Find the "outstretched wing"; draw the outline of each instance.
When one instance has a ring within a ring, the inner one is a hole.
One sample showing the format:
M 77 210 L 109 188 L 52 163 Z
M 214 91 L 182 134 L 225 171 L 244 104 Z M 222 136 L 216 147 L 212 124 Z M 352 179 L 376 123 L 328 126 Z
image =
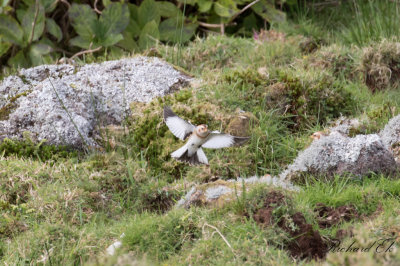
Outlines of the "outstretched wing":
M 202 146 L 204 148 L 214 148 L 212 149 L 224 148 L 229 147 L 234 145 L 238 145 L 242 144 L 250 138 L 248 137 L 238 137 L 232 136 L 228 134 L 224 134 L 213 132 L 209 135 L 209 136 L 207 140 Z
M 164 119 L 166 124 L 172 133 L 178 138 L 182 140 L 184 140 L 189 136 L 190 136 L 195 128 L 195 126 L 176 115 L 169 107 L 164 107 Z

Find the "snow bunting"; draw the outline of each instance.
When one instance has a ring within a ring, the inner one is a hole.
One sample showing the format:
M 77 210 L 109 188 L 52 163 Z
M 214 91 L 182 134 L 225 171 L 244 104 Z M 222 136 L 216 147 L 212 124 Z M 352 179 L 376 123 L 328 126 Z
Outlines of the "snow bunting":
M 196 126 L 186 121 L 178 116 L 168 107 L 164 107 L 164 119 L 166 124 L 172 133 L 178 138 L 182 140 L 189 138 L 186 144 L 171 154 L 172 157 L 180 161 L 187 162 L 191 164 L 208 164 L 208 160 L 202 148 L 214 148 L 212 149 L 224 148 L 243 143 L 249 139 L 248 137 L 240 137 L 232 136 L 228 134 L 224 134 L 217 131 L 209 131 L 207 125 L 203 124 Z

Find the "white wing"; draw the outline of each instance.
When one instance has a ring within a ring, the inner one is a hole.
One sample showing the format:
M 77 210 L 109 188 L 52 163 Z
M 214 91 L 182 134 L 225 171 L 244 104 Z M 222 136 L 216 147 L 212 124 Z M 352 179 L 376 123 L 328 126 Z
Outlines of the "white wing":
M 195 128 L 195 126 L 176 115 L 169 107 L 164 107 L 164 119 L 166 124 L 172 133 L 178 138 L 182 140 L 185 140 L 192 133 Z
M 187 148 L 187 144 L 186 144 L 180 148 L 172 153 L 171 156 L 171 157 L 175 158 L 179 158 L 186 152 Z
M 197 151 L 197 153 L 198 159 L 200 163 L 203 163 L 208 165 L 208 160 L 204 152 L 200 147 Z
M 248 137 L 238 137 L 232 136 L 228 134 L 224 134 L 212 132 L 209 136 L 207 140 L 202 146 L 204 148 L 214 148 L 212 149 L 224 148 L 232 146 L 236 144 L 241 144 L 245 142 L 245 141 L 249 139 Z

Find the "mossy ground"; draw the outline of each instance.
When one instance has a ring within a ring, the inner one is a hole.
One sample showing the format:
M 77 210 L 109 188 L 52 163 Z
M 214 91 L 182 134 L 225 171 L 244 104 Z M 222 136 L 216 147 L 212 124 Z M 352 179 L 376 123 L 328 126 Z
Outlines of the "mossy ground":
M 271 41 L 258 41 L 240 38 L 212 36 L 206 39 L 198 39 L 183 48 L 159 46 L 157 51 L 164 59 L 185 69 L 201 81 L 199 86 L 190 87 L 166 97 L 157 99 L 148 104 L 132 104 L 132 115 L 119 133 L 110 132 L 109 142 L 104 152 L 93 152 L 85 156 L 60 156 L 54 159 L 51 150 L 44 150 L 41 156 L 40 148 L 28 143 L 27 154 L 12 152 L 7 141 L 0 155 L 0 261 L 6 265 L 25 264 L 60 265 L 82 264 L 121 265 L 134 261 L 140 264 L 184 265 L 251 265 L 324 264 L 393 264 L 400 259 L 398 244 L 392 252 L 384 254 L 373 252 L 357 253 L 328 253 L 325 261 L 301 261 L 291 257 L 284 247 L 291 237 L 275 224 L 261 228 L 248 214 L 261 205 L 270 188 L 262 186 L 217 209 L 196 207 L 186 210 L 176 210 L 171 207 L 193 184 L 204 183 L 217 178 L 224 179 L 269 174 L 275 175 L 282 171 L 310 141 L 309 137 L 314 131 L 322 130 L 341 115 L 361 118 L 366 123 L 362 133 L 377 132 L 390 118 L 399 113 L 400 93 L 396 80 L 389 80 L 388 88 L 372 91 L 364 76 L 368 74 L 365 48 L 376 54 L 393 46 L 377 43 L 358 48 L 350 46 L 320 42 L 315 50 L 306 54 L 299 44 L 303 37 L 291 36 Z M 281 191 L 291 202 L 290 207 L 280 208 L 274 215 L 277 220 L 295 212 L 303 213 L 307 222 L 326 239 L 333 239 L 340 230 L 351 230 L 353 235 L 343 238 L 343 246 L 355 242 L 363 248 L 382 238 L 399 238 L 400 181 L 396 177 L 378 176 L 357 180 L 341 177 L 326 181 L 309 176 L 299 193 Z M 213 130 L 229 131 L 229 125 L 243 110 L 249 117 L 249 141 L 245 146 L 219 150 L 205 150 L 211 166 L 189 166 L 171 159 L 169 154 L 183 144 L 168 131 L 162 120 L 162 108 L 166 104 L 179 115 L 195 124 L 206 123 Z M 333 207 L 351 204 L 359 214 L 358 218 L 323 229 L 319 228 L 315 210 L 318 202 Z M 124 233 L 123 246 L 114 256 L 108 257 L 104 250 Z M 380 63 L 390 66 L 390 58 Z M 394 51 L 385 55 L 397 55 Z

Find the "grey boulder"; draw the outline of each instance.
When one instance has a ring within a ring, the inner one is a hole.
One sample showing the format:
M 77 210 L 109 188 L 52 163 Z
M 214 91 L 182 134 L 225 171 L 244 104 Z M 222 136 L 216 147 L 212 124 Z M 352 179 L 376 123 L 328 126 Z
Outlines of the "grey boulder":
M 97 145 L 94 136 L 100 125 L 120 124 L 129 113 L 130 105 L 134 102 L 148 102 L 157 96 L 163 96 L 188 84 L 191 78 L 176 70 L 167 63 L 157 58 L 137 57 L 125 59 L 85 65 L 81 67 L 66 64 L 60 65 L 44 65 L 33 68 L 20 70 L 17 75 L 6 77 L 0 84 L 0 141 L 5 138 L 22 138 L 23 132 L 28 131 L 35 140 L 39 141 L 45 139 L 51 144 L 64 144 L 79 147 L 86 145 Z

